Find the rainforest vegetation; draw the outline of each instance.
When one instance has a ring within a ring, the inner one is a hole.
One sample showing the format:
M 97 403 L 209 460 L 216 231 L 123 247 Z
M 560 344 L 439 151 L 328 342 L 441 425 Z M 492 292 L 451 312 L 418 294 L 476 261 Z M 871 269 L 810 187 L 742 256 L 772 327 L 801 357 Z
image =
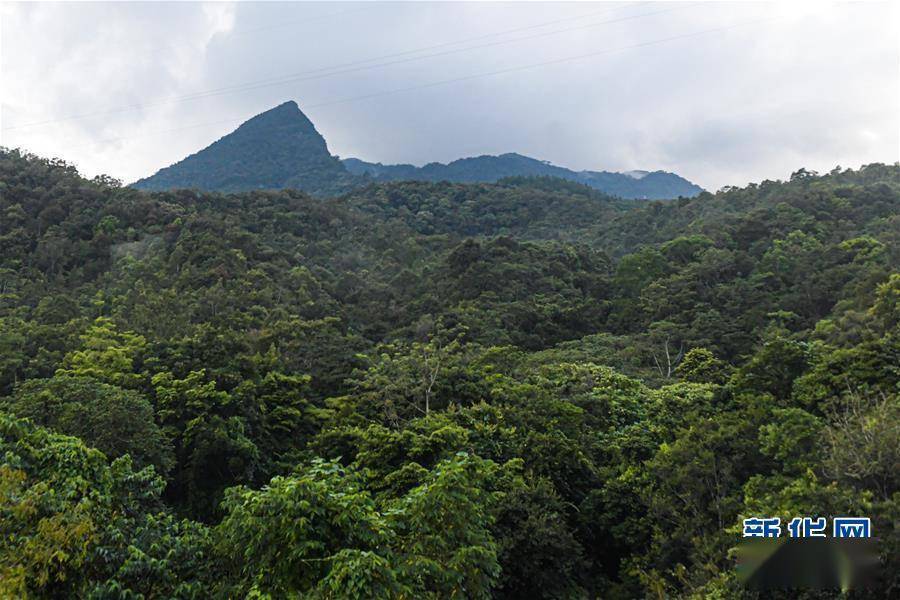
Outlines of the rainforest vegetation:
M 87 180 L 66 163 L 4 149 L 0 154 L 0 597 L 7 598 L 721 598 L 757 597 L 737 580 L 731 549 L 739 544 L 743 517 L 869 515 L 882 569 L 876 587 L 855 594 L 879 599 L 900 593 L 900 165 L 875 165 L 821 174 L 799 170 L 787 181 L 770 181 L 667 201 L 622 201 L 571 181 L 515 177 L 494 183 L 386 182 L 325 199 L 290 190 L 228 194 L 182 190 L 145 193 L 106 177 Z M 807 597 L 842 597 L 836 590 Z

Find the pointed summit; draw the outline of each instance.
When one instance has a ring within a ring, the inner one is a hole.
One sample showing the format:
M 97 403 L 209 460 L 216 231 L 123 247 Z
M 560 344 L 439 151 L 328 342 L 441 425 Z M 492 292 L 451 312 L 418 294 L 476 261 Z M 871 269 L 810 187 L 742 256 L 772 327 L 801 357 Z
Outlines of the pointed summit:
M 320 137 L 313 124 L 300 109 L 296 101 L 290 100 L 253 117 L 241 125 L 236 132 L 249 127 L 284 126 L 292 126 L 297 127 L 307 132 Z
M 338 159 L 330 155 L 324 139 L 294 101 L 288 101 L 249 119 L 232 132 L 207 147 L 175 164 L 162 169 L 152 176 L 135 182 L 132 187 L 147 190 L 162 190 L 178 188 L 187 188 L 211 191 L 235 192 L 262 189 L 296 188 L 313 193 L 334 193 L 344 188 L 352 178 Z
M 638 171 L 623 173 L 600 171 L 575 171 L 520 154 L 510 153 L 495 156 L 487 155 L 458 159 L 447 164 L 430 163 L 422 167 L 371 163 L 352 158 L 342 161 L 330 154 L 325 140 L 294 101 L 287 101 L 249 119 L 232 132 L 200 151 L 133 184 L 135 188 L 152 191 L 185 188 L 229 193 L 254 190 L 294 188 L 318 195 L 336 195 L 371 182 L 413 180 L 463 182 L 495 182 L 508 177 L 553 177 L 579 182 L 609 194 L 625 198 L 659 199 L 695 196 L 704 190 L 674 173 Z

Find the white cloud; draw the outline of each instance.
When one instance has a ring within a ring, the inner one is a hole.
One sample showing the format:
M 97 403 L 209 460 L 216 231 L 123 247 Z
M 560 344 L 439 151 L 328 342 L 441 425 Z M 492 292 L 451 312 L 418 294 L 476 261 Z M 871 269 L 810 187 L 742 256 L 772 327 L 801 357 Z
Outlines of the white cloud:
M 239 122 L 287 99 L 297 99 L 337 154 L 387 162 L 422 163 L 476 154 L 517 151 L 577 169 L 664 169 L 676 171 L 709 188 L 789 175 L 800 166 L 820 170 L 900 159 L 900 61 L 897 5 L 890 3 L 815 3 L 796 4 L 530 3 L 357 3 L 170 3 L 28 4 L 4 3 L 0 17 L 3 129 L 0 143 L 71 160 L 87 175 L 105 172 L 130 181 L 180 159 L 233 129 Z M 611 50 L 598 56 L 429 87 L 431 83 Z M 294 81 L 184 99 L 186 95 L 302 72 Z M 335 102 L 405 88 L 421 89 L 348 102 Z M 142 107 L 75 119 L 67 118 L 136 104 Z M 342 74 L 321 78 L 323 68 L 344 65 Z M 20 126 L 50 120 L 45 126 Z

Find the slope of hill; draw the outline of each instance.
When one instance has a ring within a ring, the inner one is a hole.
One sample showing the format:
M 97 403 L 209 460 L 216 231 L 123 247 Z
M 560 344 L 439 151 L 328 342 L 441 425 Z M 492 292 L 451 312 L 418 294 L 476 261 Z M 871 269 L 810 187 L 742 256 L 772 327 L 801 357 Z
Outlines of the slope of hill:
M 525 239 L 586 241 L 593 235 L 598 223 L 609 222 L 641 202 L 612 197 L 587 186 L 551 177 L 518 177 L 504 179 L 497 183 L 462 183 L 414 181 L 375 183 L 348 193 L 341 199 L 342 203 L 381 222 L 398 221 L 418 234 L 447 234 L 455 236 L 484 236 L 507 235 Z
M 132 184 L 135 188 L 145 190 L 159 190 L 185 188 L 207 191 L 236 192 L 260 189 L 294 188 L 318 194 L 333 194 L 346 190 L 353 180 L 338 160 L 329 153 L 325 141 L 294 101 L 289 101 L 256 116 L 245 122 L 234 131 L 209 146 L 173 165 L 162 169 L 155 174 Z
M 651 173 L 635 172 L 628 174 L 589 171 L 577 172 L 517 154 L 464 158 L 445 165 L 436 162 L 420 168 L 410 165 L 384 165 L 352 159 L 340 160 L 329 153 L 325 140 L 294 102 L 289 101 L 254 117 L 229 134 L 200 151 L 133 184 L 134 188 L 151 191 L 183 188 L 207 191 L 236 192 L 265 189 L 297 189 L 320 196 L 339 194 L 372 182 L 411 180 L 465 182 L 493 182 L 511 176 L 534 176 L 555 177 L 585 184 L 606 193 L 624 198 L 663 199 L 697 195 L 702 189 L 677 175 L 660 171 Z
M 377 181 L 417 180 L 426 181 L 475 182 L 494 182 L 507 177 L 524 176 L 554 177 L 582 183 L 608 194 L 624 198 L 637 199 L 667 199 L 681 197 L 692 197 L 702 192 L 702 188 L 675 174 L 662 171 L 648 172 L 643 171 L 624 173 L 585 171 L 576 172 L 550 163 L 514 153 L 495 156 L 486 155 L 455 160 L 447 164 L 431 163 L 421 167 L 406 164 L 396 165 L 386 165 L 349 158 L 342 161 L 349 172 L 370 177 Z
M 849 515 L 869 517 L 882 571 L 865 597 L 886 598 L 900 586 L 900 478 L 896 469 L 900 437 L 900 166 L 875 165 L 818 176 L 801 170 L 787 182 L 769 182 L 662 203 L 615 200 L 581 184 L 549 178 L 515 178 L 496 183 L 374 182 L 341 197 L 317 199 L 296 190 L 223 193 L 176 190 L 149 194 L 102 178 L 87 181 L 66 163 L 0 150 L 0 512 L 0 598 L 132 597 L 537 598 L 746 598 L 731 557 L 745 516 Z

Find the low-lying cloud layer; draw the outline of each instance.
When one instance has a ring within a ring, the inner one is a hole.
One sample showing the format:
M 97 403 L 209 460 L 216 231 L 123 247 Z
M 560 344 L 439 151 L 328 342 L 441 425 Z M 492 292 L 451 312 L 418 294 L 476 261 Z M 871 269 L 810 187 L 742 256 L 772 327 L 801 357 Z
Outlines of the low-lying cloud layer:
M 0 10 L 1 144 L 72 161 L 88 176 L 104 172 L 131 182 L 206 146 L 252 115 L 294 98 L 328 141 L 332 153 L 374 161 L 424 163 L 486 153 L 519 152 L 571 168 L 601 170 L 663 169 L 675 171 L 710 189 L 787 176 L 800 167 L 818 170 L 900 160 L 900 9 L 893 3 L 603 3 L 213 3 L 3 4 Z

